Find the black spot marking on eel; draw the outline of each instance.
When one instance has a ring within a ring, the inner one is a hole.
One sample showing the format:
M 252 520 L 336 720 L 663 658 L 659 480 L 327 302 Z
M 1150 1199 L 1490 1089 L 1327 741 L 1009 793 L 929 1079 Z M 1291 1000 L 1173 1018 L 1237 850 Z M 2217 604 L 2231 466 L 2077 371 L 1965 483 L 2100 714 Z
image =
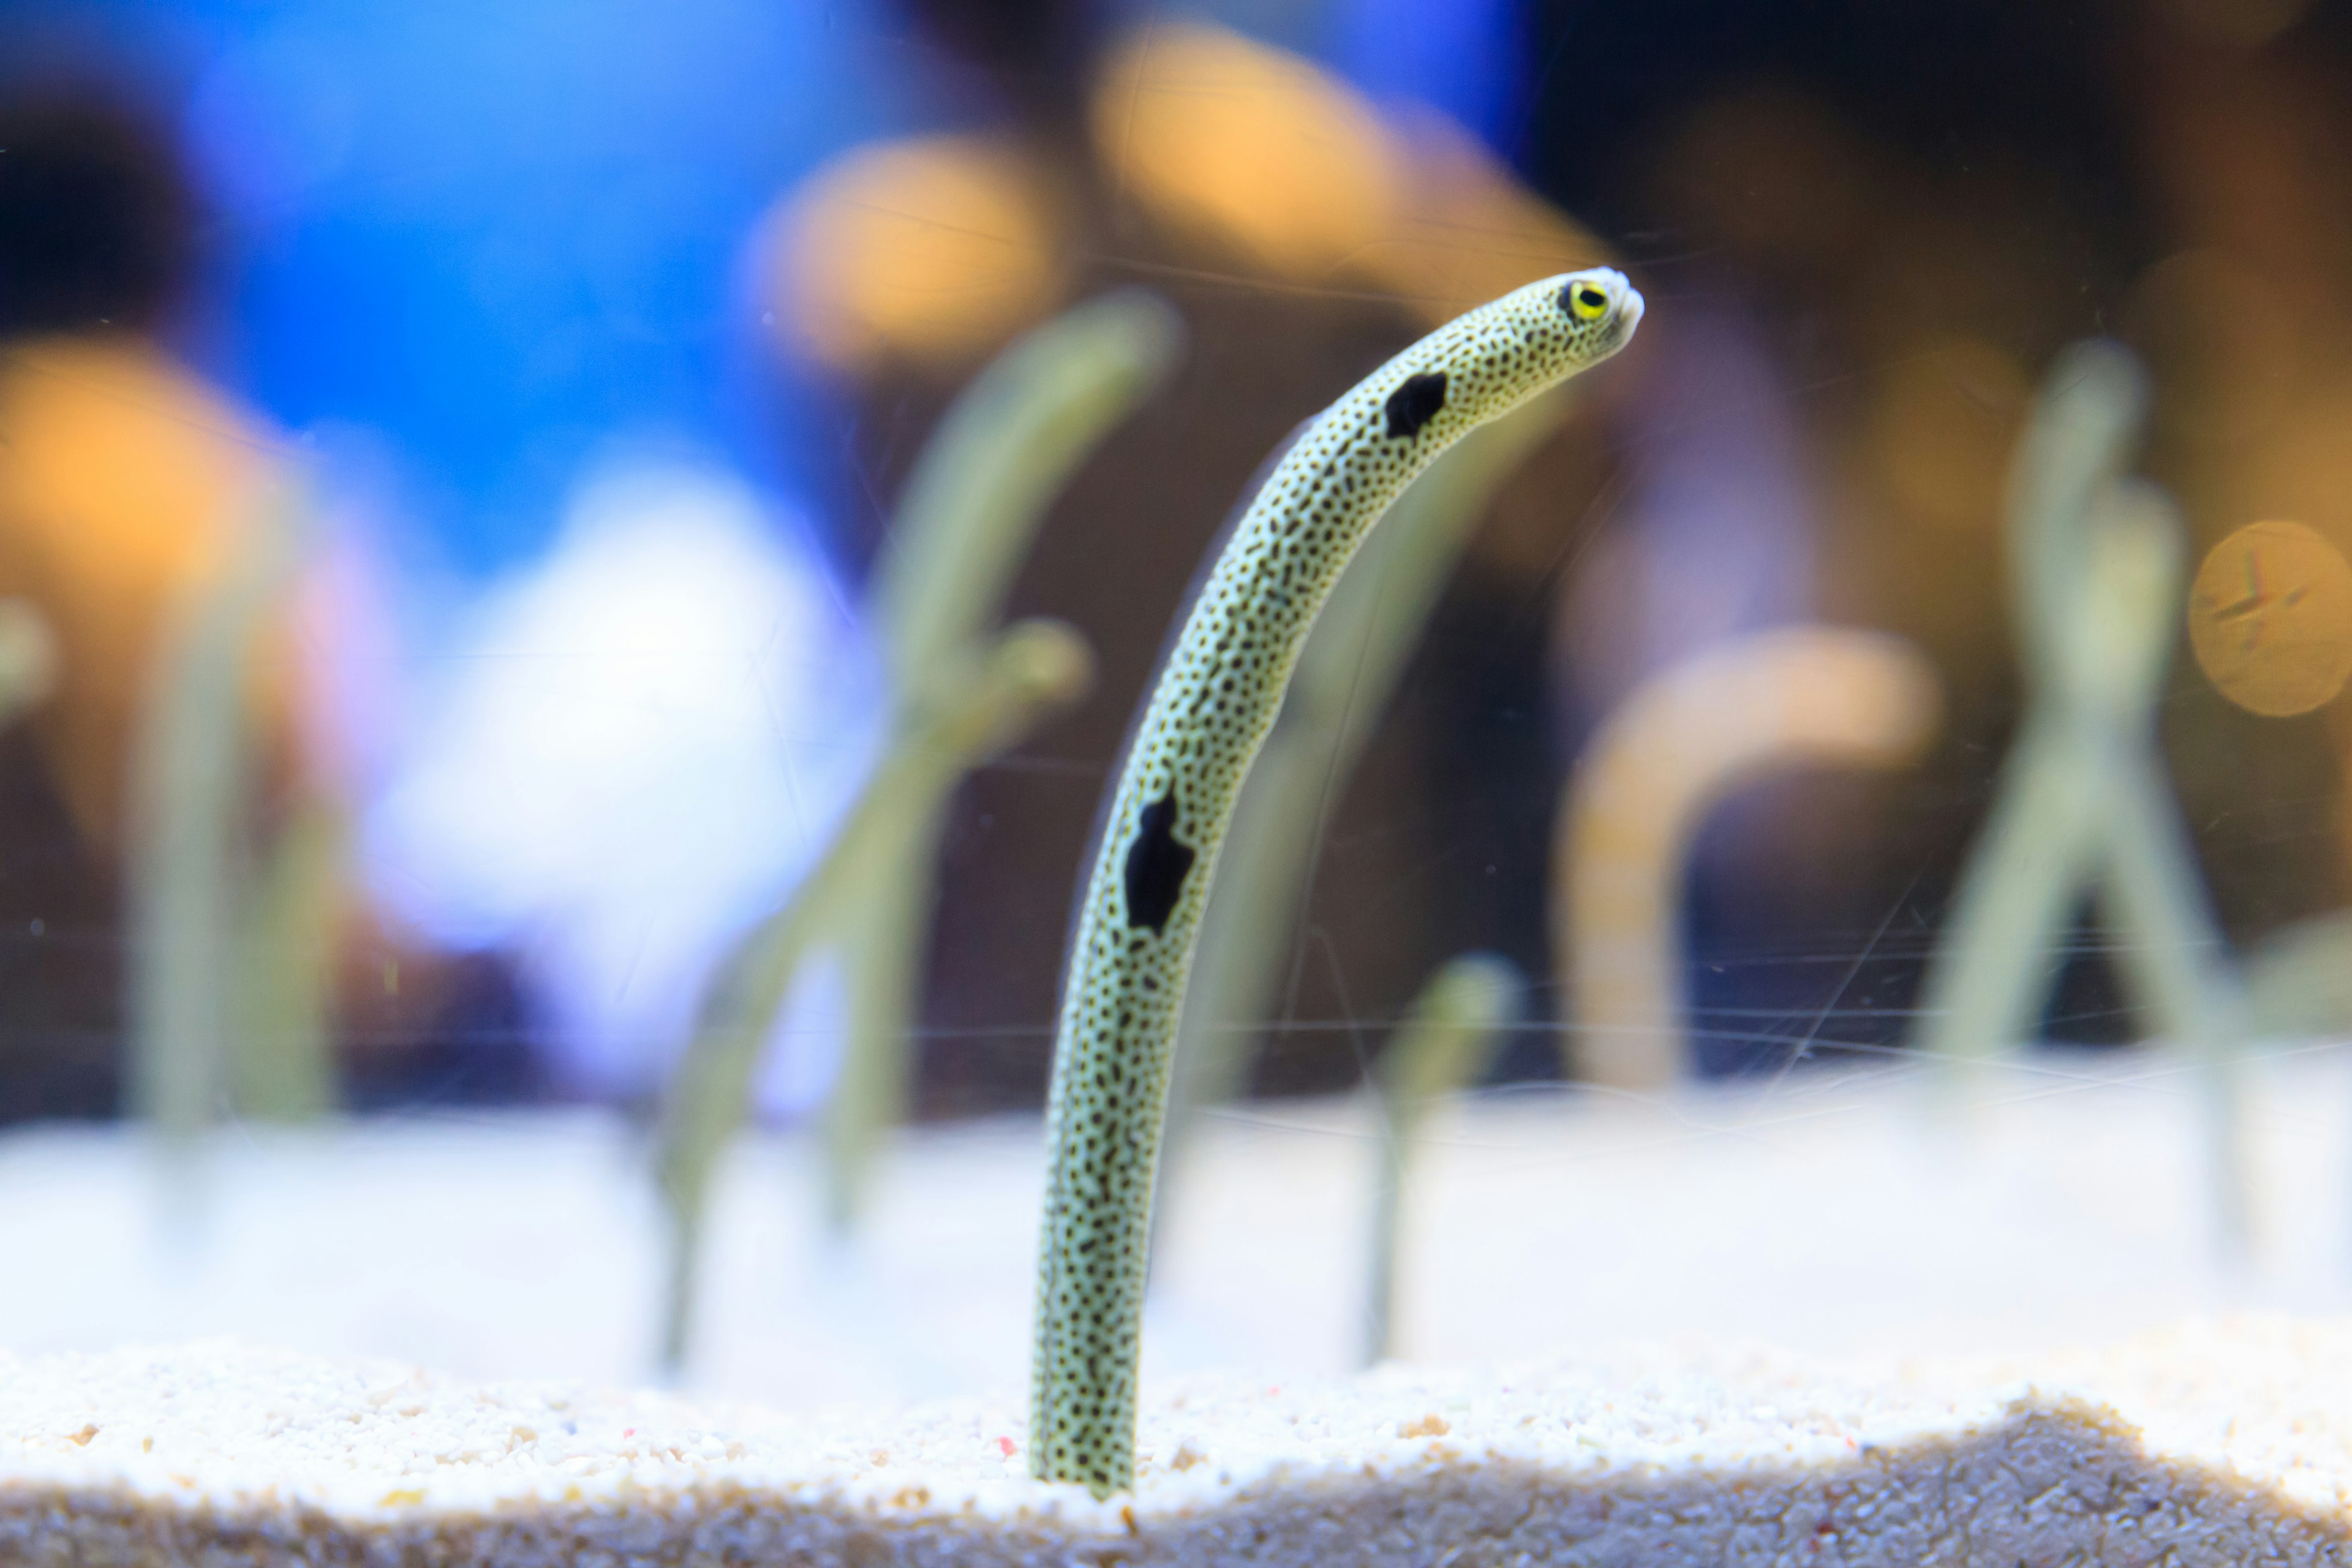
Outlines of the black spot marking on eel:
M 1407 378 L 1390 395 L 1383 405 L 1386 417 L 1386 435 L 1392 439 L 1414 437 L 1444 406 L 1447 391 L 1447 377 L 1444 372 L 1417 374 Z
M 1196 858 L 1196 851 L 1173 837 L 1176 803 L 1172 784 L 1165 794 L 1144 807 L 1135 837 L 1128 848 L 1124 864 L 1124 888 L 1129 928 L 1147 928 L 1160 935 L 1179 900 L 1185 881 Z

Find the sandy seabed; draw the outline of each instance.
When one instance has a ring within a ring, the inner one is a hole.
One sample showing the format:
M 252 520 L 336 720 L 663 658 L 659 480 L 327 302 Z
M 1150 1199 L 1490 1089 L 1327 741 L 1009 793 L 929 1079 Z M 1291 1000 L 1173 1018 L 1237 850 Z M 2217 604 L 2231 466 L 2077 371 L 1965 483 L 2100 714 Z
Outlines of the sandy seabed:
M 166 1350 L 0 1360 L 0 1560 L 47 1568 L 698 1568 L 769 1563 L 829 1568 L 1252 1564 L 1252 1568 L 2227 1568 L 2352 1563 L 2352 1322 L 2252 1319 L 2145 1338 L 2092 1356 L 1843 1363 L 1735 1347 L 1580 1353 L 1518 1366 L 1438 1371 L 1391 1364 L 1358 1378 L 1269 1385 L 1238 1378 L 1179 1380 L 1145 1399 L 1133 1489 L 1097 1500 L 1076 1486 L 1031 1480 L 1014 1401 L 950 1400 L 897 1414 L 806 1415 L 550 1382 L 476 1384 L 387 1363 L 204 1342 Z
M 1432 1117 L 1416 1152 L 1400 1347 L 1414 1362 L 1494 1363 L 1632 1339 L 1738 1336 L 1804 1352 L 1977 1353 L 2094 1341 L 2223 1309 L 2352 1311 L 2352 1056 L 2321 1047 L 2273 1051 L 2251 1067 L 2246 1099 L 2258 1231 L 2241 1258 L 2217 1247 L 2195 1076 L 2180 1059 L 2149 1053 L 2040 1054 L 1994 1072 L 1939 1117 L 1912 1068 L 1822 1068 L 1641 1100 L 1544 1088 L 1484 1094 Z M 663 1237 L 638 1140 L 614 1118 L 580 1111 L 376 1119 L 303 1131 L 232 1128 L 207 1150 L 199 1189 L 166 1184 L 149 1146 L 124 1129 L 39 1128 L 0 1138 L 0 1346 L 23 1355 L 222 1336 L 332 1356 L 384 1356 L 475 1379 L 561 1378 L 620 1387 L 649 1378 Z M 908 1131 L 893 1147 L 868 1230 L 844 1245 L 821 1229 L 814 1140 L 791 1132 L 744 1139 L 725 1166 L 710 1228 L 708 1280 L 688 1389 L 780 1408 L 1017 1392 L 1024 1383 L 1043 1148 L 1037 1120 L 1016 1118 Z M 1367 1104 L 1346 1100 L 1255 1103 L 1208 1115 L 1167 1226 L 1147 1327 L 1146 1378 L 1214 1367 L 1274 1381 L 1343 1373 L 1357 1361 L 1372 1148 Z

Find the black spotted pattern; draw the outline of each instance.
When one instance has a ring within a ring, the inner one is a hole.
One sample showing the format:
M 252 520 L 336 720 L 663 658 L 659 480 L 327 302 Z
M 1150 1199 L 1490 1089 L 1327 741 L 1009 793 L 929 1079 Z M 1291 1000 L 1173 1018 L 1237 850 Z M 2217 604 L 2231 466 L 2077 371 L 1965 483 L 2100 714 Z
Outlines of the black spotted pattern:
M 1132 1486 L 1137 1363 L 1150 1213 L 1179 1005 L 1219 847 L 1244 777 L 1274 720 L 1311 622 L 1365 534 L 1408 483 L 1455 439 L 1622 348 L 1641 315 L 1639 297 L 1616 271 L 1598 269 L 1529 285 L 1461 317 L 1399 355 L 1332 405 L 1300 436 L 1247 509 L 1192 605 L 1130 743 L 1080 908 L 1059 1018 L 1047 1126 L 1051 1160 L 1041 1246 L 1032 1391 L 1031 1467 L 1041 1479 L 1082 1483 L 1098 1498 Z M 1587 281 L 1608 291 L 1612 307 L 1596 321 L 1580 323 L 1563 307 L 1566 287 Z

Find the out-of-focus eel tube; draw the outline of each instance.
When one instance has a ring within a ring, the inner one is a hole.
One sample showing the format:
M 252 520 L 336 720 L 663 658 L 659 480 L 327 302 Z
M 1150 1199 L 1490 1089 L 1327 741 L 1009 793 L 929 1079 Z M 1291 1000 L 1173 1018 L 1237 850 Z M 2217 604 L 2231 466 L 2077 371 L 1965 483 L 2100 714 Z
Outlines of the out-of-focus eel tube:
M 2148 484 L 2121 486 L 2095 531 L 2093 566 L 2102 595 L 2118 603 L 2089 617 L 2092 627 L 2113 626 L 2115 679 L 2120 686 L 2142 668 L 2149 671 L 2137 733 L 2115 726 L 2116 753 L 2100 771 L 2108 780 L 2097 837 L 2104 909 L 2123 937 L 2119 953 L 2127 980 L 2166 1038 L 2194 1063 L 2214 1234 L 2224 1252 L 2242 1256 L 2252 1244 L 2254 1194 L 2244 1123 L 2242 1053 L 2251 1031 L 2252 1010 L 2210 906 L 2185 823 L 2160 766 L 2155 717 L 2166 660 L 2175 640 L 2185 586 L 2185 530 L 2169 499 Z M 2132 607 L 2145 610 L 2137 626 L 2126 617 Z
M 55 638 L 37 609 L 22 600 L 0 600 L 0 724 L 13 722 L 52 693 L 58 674 L 58 656 Z
M 1641 685 L 1602 724 L 1572 777 L 1554 837 L 1552 881 L 1557 972 L 1570 979 L 1575 1023 L 1562 1041 L 1568 1076 L 1610 1088 L 1651 1092 L 1674 1083 L 1690 1065 L 1684 1007 L 1680 906 L 1687 849 L 1710 810 L 1737 787 L 1764 773 L 1804 765 L 1895 767 L 1916 759 L 1935 732 L 1942 708 L 1934 668 L 1908 643 L 1886 634 L 1812 626 L 1769 631 L 1706 650 Z
M 2292 923 L 2268 934 L 2248 960 L 2246 983 L 2253 1031 L 2263 1037 L 2334 1037 L 2352 1033 L 2352 911 L 2339 910 Z
M 248 892 L 236 934 L 238 955 L 231 1026 L 229 1089 L 240 1113 L 265 1121 L 296 1122 L 324 1115 L 337 1101 L 331 1047 L 335 941 L 349 849 L 349 819 L 340 802 L 310 791 L 294 802 L 262 860 L 258 878 Z
M 908 478 L 874 593 L 898 729 L 913 723 L 940 691 L 964 679 L 1051 502 L 1101 440 L 1165 379 L 1181 344 L 1181 321 L 1158 296 L 1130 289 L 1098 297 L 1032 331 L 992 363 L 954 403 Z M 877 828 L 856 890 L 839 912 L 848 1019 L 847 1041 L 824 1119 L 826 1219 L 837 1232 L 849 1229 L 862 1208 L 880 1139 L 903 1118 L 913 1030 L 943 816 L 960 772 L 933 774 L 931 789 L 900 794 L 891 821 Z
M 1047 507 L 1082 461 L 1165 378 L 1181 345 L 1182 325 L 1171 306 L 1149 291 L 1125 289 L 1092 299 L 1024 335 L 982 371 L 946 415 L 908 481 L 877 581 L 876 605 L 900 689 L 919 692 L 925 682 L 954 679 L 952 659 L 968 653 L 992 623 Z
M 1576 393 L 1564 386 L 1467 435 L 1409 486 L 1349 564 L 1309 635 L 1277 720 L 1242 789 L 1204 918 L 1180 1022 L 1155 1215 L 1167 1214 L 1181 1187 L 1193 1113 L 1241 1093 L 1257 1029 L 1268 1018 L 1314 860 L 1322 821 L 1375 729 L 1468 540 L 1503 484 L 1559 428 Z
M 1943 942 L 1923 992 L 1922 1048 L 1948 1060 L 1986 1059 L 2019 1042 L 2031 1029 L 2044 994 L 2042 965 L 2091 868 L 2090 819 L 2099 782 L 2068 736 L 2078 721 L 2104 724 L 2105 714 L 2077 715 L 2067 705 L 2078 693 L 2068 632 L 2089 581 L 2087 517 L 2099 496 L 2116 482 L 2136 440 L 2147 401 L 2144 376 L 2126 354 L 2111 345 L 2084 344 L 2063 355 L 2047 378 L 2012 467 L 2008 504 L 2011 591 L 2029 706 L 2026 722 L 2003 772 L 1995 807 L 1969 858 Z
M 1318 615 L 1366 537 L 1414 479 L 1462 437 L 1613 356 L 1633 338 L 1645 308 L 1639 291 L 1615 268 L 1593 268 L 1530 283 L 1460 316 L 1380 366 L 1298 433 L 1235 522 L 1190 601 L 1131 735 L 1099 831 L 1072 935 L 1047 1107 L 1049 1164 L 1041 1231 L 1031 1406 L 1031 1473 L 1036 1479 L 1082 1482 L 1097 1500 L 1134 1486 L 1138 1365 L 1153 1197 L 1177 1030 L 1196 940 L 1239 794 L 1278 712 Z
M 2183 594 L 2183 529 L 2169 500 L 2152 485 L 2118 479 L 2145 412 L 2145 376 L 2122 348 L 2095 341 L 2070 348 L 2051 370 L 2012 474 L 2011 510 L 2015 592 L 2029 695 L 2026 722 L 2003 772 L 1994 810 L 1972 854 L 1922 1000 L 1921 1048 L 1948 1067 L 1938 1078 L 1951 1092 L 1956 1065 L 1985 1059 L 2014 1046 L 2032 1027 L 2046 995 L 2049 958 L 2084 891 L 2098 892 L 2125 977 L 2164 1036 L 2196 1059 L 2216 1230 L 2225 1248 L 2241 1251 L 2250 1242 L 2252 1202 L 2235 1062 L 2251 1013 L 2210 909 L 2179 809 L 2166 783 L 2155 720 Z
M 257 641 L 299 573 L 314 532 L 316 511 L 296 480 L 282 476 L 257 500 L 251 524 L 213 580 L 191 595 L 160 644 L 134 752 L 132 781 L 131 1047 L 131 1100 L 154 1125 L 167 1163 L 166 1200 L 184 1214 L 197 1199 L 189 1161 L 231 1079 L 240 935 L 246 922 L 243 811 L 252 779 L 245 687 Z M 329 1076 L 323 1060 L 302 1069 L 304 1080 L 322 1086 Z M 323 1038 L 303 1048 L 322 1054 Z
M 1520 1011 L 1525 986 L 1514 966 L 1497 956 L 1472 953 L 1449 961 L 1426 984 L 1379 1061 L 1376 1079 L 1379 1116 L 1363 1355 L 1364 1365 L 1375 1364 L 1395 1353 L 1395 1310 L 1409 1157 L 1424 1114 L 1434 1102 L 1461 1089 L 1481 1073 L 1497 1036 Z
M 721 969 L 698 1030 L 670 1082 L 657 1136 L 656 1181 L 670 1223 L 670 1267 L 661 1344 L 662 1364 L 673 1373 L 684 1363 L 694 1303 L 694 1272 L 701 1222 L 717 1159 L 745 1114 L 760 1054 L 803 957 L 838 921 L 845 899 L 866 882 L 877 848 L 892 844 L 911 803 L 935 798 L 963 773 L 1016 741 L 1045 716 L 1075 702 L 1092 680 L 1091 656 L 1079 634 L 1059 622 L 1028 619 L 1003 632 L 983 660 L 967 666 L 961 680 L 940 680 L 903 728 L 835 836 L 784 907 L 751 931 Z

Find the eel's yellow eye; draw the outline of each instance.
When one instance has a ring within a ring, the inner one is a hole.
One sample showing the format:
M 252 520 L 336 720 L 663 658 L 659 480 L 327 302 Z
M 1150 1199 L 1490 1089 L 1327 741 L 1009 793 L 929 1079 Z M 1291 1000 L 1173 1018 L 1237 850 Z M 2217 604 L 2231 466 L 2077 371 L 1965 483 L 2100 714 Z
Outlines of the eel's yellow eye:
M 1588 323 L 1597 321 L 1606 312 L 1609 303 L 1609 295 L 1601 286 L 1590 282 L 1572 283 L 1563 291 L 1562 303 L 1574 320 L 1580 323 Z

